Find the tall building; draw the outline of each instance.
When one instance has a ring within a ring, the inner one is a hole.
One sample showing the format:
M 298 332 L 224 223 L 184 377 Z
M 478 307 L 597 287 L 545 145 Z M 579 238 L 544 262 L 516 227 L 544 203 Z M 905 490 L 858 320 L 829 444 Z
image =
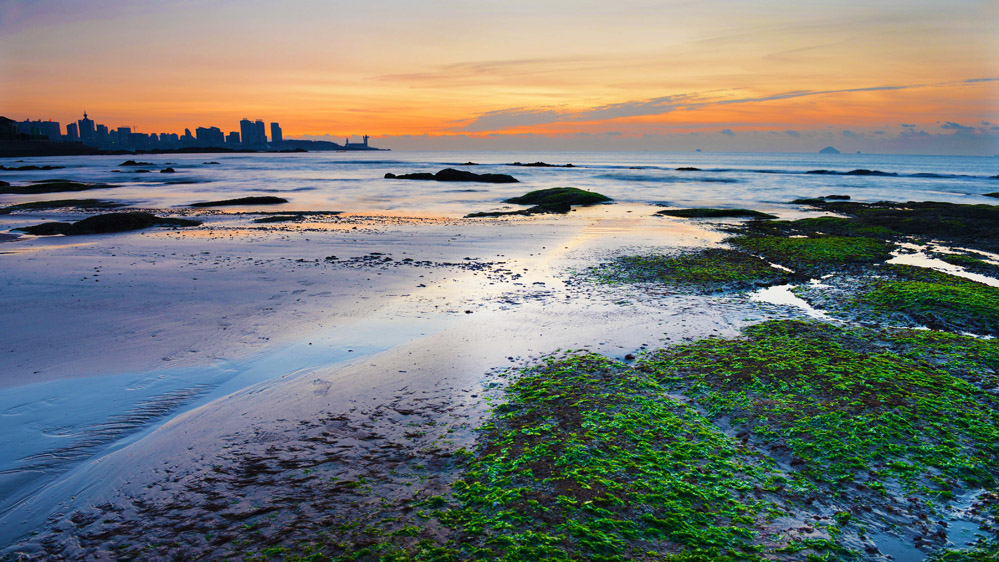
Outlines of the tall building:
M 40 138 L 48 138 L 49 141 L 58 142 L 62 141 L 61 125 L 57 122 L 36 120 L 34 121 L 26 120 L 16 123 L 18 130 L 22 133 L 26 134 L 35 139 Z
M 240 120 L 241 137 L 243 148 L 257 149 L 266 148 L 267 141 L 264 122 L 260 120 L 252 122 L 247 118 Z
M 226 137 L 226 144 L 231 148 L 237 148 L 240 144 L 240 133 L 236 131 L 231 131 Z
M 283 138 L 282 131 L 278 123 L 273 122 L 270 124 L 271 136 L 271 144 L 276 145 L 283 143 Z
M 215 127 L 206 128 L 204 127 L 198 127 L 196 130 L 196 138 L 198 146 L 207 147 L 220 147 L 224 145 L 224 134 L 219 128 Z
M 84 112 L 84 118 L 78 121 L 80 140 L 87 145 L 96 142 L 96 135 L 95 122 L 88 118 L 87 112 Z
M 75 142 L 79 141 L 78 126 L 76 123 L 69 123 L 67 126 L 67 140 L 70 142 Z

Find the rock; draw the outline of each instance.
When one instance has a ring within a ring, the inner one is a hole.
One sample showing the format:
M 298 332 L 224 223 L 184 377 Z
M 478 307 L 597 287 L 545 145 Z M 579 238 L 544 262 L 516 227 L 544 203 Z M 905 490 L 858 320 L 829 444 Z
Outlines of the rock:
M 35 181 L 28 185 L 14 186 L 0 186 L 0 194 L 35 194 L 65 192 L 71 192 L 116 187 L 114 185 L 94 183 L 96 184 L 90 184 L 58 179 Z
M 982 194 L 985 196 L 990 197 L 999 198 L 999 192 L 992 192 L 994 193 L 990 193 Z
M 819 151 L 820 154 L 841 154 L 841 152 L 833 147 L 831 146 L 827 146 Z
M 872 176 L 897 176 L 897 173 L 884 172 L 877 170 L 860 169 L 856 169 L 848 172 L 844 175 Z
M 188 206 L 201 208 L 206 207 L 229 206 L 256 205 L 266 205 L 287 203 L 288 199 L 272 196 L 252 196 L 241 198 L 213 201 L 193 203 Z
M 612 201 L 612 199 L 599 193 L 587 191 L 571 187 L 558 187 L 533 191 L 521 196 L 508 199 L 503 202 L 507 203 L 546 206 L 555 205 L 581 205 L 585 206 Z
M 660 211 L 654 214 L 658 215 L 671 216 L 683 218 L 710 218 L 743 217 L 759 219 L 773 219 L 778 218 L 774 215 L 753 210 L 736 208 L 732 209 L 706 208 L 691 208 L 689 209 L 669 209 Z
M 153 166 L 153 163 L 137 161 L 133 160 L 128 160 L 118 165 L 121 166 Z
M 120 232 L 143 229 L 153 226 L 166 226 L 183 227 L 200 225 L 201 221 L 160 217 L 144 212 L 127 212 L 123 213 L 113 213 L 93 216 L 74 223 L 64 223 L 52 222 L 19 229 L 31 234 L 42 235 L 52 235 L 56 234 L 75 235 L 98 234 Z
M 221 163 L 214 161 L 207 161 L 209 162 L 204 162 L 203 165 L 218 165 Z
M 498 183 L 517 183 L 518 180 L 506 174 L 477 174 L 470 172 L 448 168 L 440 171 L 435 174 L 425 173 L 416 173 L 399 175 L 388 173 L 383 176 L 387 179 L 426 180 L 443 181 L 458 181 L 475 182 Z
M 674 170 L 676 171 L 703 171 L 699 168 L 693 167 L 679 167 Z
M 161 169 L 160 172 L 161 173 L 175 173 L 175 170 L 171 167 L 166 167 L 168 168 Z
M 836 194 L 823 196 L 822 195 L 821 199 L 832 200 L 849 200 L 852 198 L 848 195 L 834 195 Z
M 533 167 L 555 167 L 574 168 L 575 166 L 570 163 L 564 165 L 550 164 L 545 162 L 537 161 L 538 162 L 528 163 L 515 162 L 511 164 L 512 166 Z

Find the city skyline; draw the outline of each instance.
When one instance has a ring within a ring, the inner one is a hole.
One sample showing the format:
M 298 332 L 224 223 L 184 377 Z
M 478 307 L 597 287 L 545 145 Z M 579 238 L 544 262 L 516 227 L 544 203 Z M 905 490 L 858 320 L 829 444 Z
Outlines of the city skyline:
M 690 2 L 625 0 L 614 5 L 585 1 L 479 3 L 432 1 L 416 7 L 394 0 L 364 4 L 301 0 L 278 6 L 254 0 L 196 5 L 178 0 L 151 4 L 106 0 L 70 7 L 50 1 L 0 1 L 0 73 L 17 78 L 0 87 L 0 105 L 8 115 L 66 115 L 81 107 L 141 130 L 179 130 L 191 122 L 233 122 L 245 115 L 280 115 L 286 137 L 336 140 L 365 132 L 398 149 L 483 148 L 811 151 L 832 144 L 846 151 L 992 155 L 999 151 L 999 8 L 995 2 L 942 0 L 796 3 L 788 0 Z
M 301 148 L 301 139 L 285 138 L 279 122 L 269 122 L 270 138 L 266 133 L 265 122 L 260 119 L 251 120 L 245 117 L 239 121 L 239 130 L 226 132 L 216 126 L 196 126 L 193 134 L 190 127 L 185 127 L 183 134 L 174 132 L 145 133 L 128 126 L 109 127 L 90 118 L 85 110 L 81 119 L 66 124 L 64 129 L 60 121 L 49 119 L 26 119 L 14 122 L 19 132 L 32 139 L 66 143 L 79 142 L 92 147 L 108 150 L 130 150 L 171 149 L 193 147 L 262 150 L 268 149 L 289 148 L 289 143 Z M 352 143 L 348 135 L 340 146 L 347 148 L 368 148 L 368 135 L 361 135 L 362 143 Z

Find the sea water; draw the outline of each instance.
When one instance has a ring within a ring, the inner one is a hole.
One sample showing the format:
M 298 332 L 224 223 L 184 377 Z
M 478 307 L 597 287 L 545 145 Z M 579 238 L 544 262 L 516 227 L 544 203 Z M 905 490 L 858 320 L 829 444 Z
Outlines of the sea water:
M 999 157 L 976 157 L 843 154 L 598 152 L 352 152 L 195 154 L 90 156 L 0 159 L 0 165 L 50 164 L 66 166 L 53 171 L 0 171 L 0 179 L 15 184 L 44 178 L 106 183 L 116 187 L 72 195 L 122 201 L 141 208 L 182 207 L 195 202 L 256 195 L 274 195 L 290 200 L 280 209 L 374 213 L 457 216 L 503 208 L 502 200 L 534 189 L 569 186 L 596 191 L 620 201 L 675 206 L 747 207 L 772 212 L 793 212 L 792 199 L 830 195 L 849 195 L 854 201 L 943 201 L 959 203 L 996 203 L 982 194 L 999 191 Z M 520 183 L 495 184 L 384 179 L 385 173 L 435 172 L 448 167 L 480 173 L 512 174 Z M 0 204 L 68 198 L 66 193 L 36 195 L 0 196 Z M 574 167 L 529 167 L 511 164 L 540 162 Z M 893 175 L 847 175 L 854 170 L 871 170 Z M 127 158 L 150 163 L 145 166 L 119 166 Z M 11 228 L 4 218 L 0 217 L 0 231 Z M 830 174 L 808 173 L 820 170 L 835 172 Z M 176 173 L 160 173 L 169 166 Z

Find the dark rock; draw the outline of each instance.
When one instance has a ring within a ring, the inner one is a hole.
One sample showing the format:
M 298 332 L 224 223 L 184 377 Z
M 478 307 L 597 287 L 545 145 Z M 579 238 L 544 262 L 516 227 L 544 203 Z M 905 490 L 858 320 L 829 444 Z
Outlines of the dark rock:
M 108 209 L 125 206 L 123 203 L 93 199 L 68 199 L 66 200 L 59 200 L 31 202 L 16 204 L 0 208 L 0 215 L 18 211 L 26 211 L 45 210 L 63 208 L 86 209 Z
M 395 179 L 418 180 L 435 180 L 434 174 L 428 173 L 414 173 L 397 175 L 392 173 L 386 173 L 384 177 L 386 179 Z
M 448 168 L 440 171 L 435 174 L 425 173 L 416 173 L 399 175 L 388 173 L 383 176 L 387 179 L 426 180 L 443 181 L 460 181 L 494 183 L 517 183 L 518 180 L 506 174 L 477 174 L 465 171 Z
M 97 189 L 117 187 L 112 185 L 95 183 L 96 184 L 90 184 L 58 179 L 35 181 L 28 185 L 14 186 L 0 186 L 0 194 L 35 194 L 65 192 L 72 192 Z
M 660 211 L 654 214 L 658 215 L 671 216 L 683 218 L 711 218 L 742 217 L 760 219 L 773 219 L 778 218 L 774 215 L 753 210 L 744 209 L 692 208 L 690 209 L 669 209 Z
M 61 169 L 65 167 L 63 166 L 45 165 L 41 166 L 33 165 L 28 165 L 17 167 L 7 167 L 0 165 L 0 171 L 46 171 L 50 170 Z
M 171 167 L 166 167 L 168 168 L 161 169 L 160 172 L 161 173 L 175 173 L 175 170 Z
M 897 176 L 897 173 L 885 172 L 877 170 L 860 169 L 856 169 L 848 172 L 844 175 L 871 176 Z
M 191 207 L 197 207 L 201 208 L 206 207 L 229 206 L 256 205 L 266 205 L 287 203 L 288 199 L 272 196 L 253 196 L 233 199 L 195 203 L 188 205 Z
M 992 192 L 994 193 L 990 193 L 982 194 L 985 196 L 990 197 L 999 198 L 999 192 Z
M 252 221 L 255 223 L 267 223 L 290 222 L 300 221 L 304 220 L 304 215 L 300 214 L 295 214 L 293 215 L 272 215 L 255 219 Z
M 811 170 L 804 173 L 808 174 L 839 174 L 839 172 L 832 171 L 830 170 L 821 169 L 817 170 Z
M 833 195 L 828 195 L 821 197 L 822 199 L 829 200 L 849 200 L 852 198 L 848 195 L 841 195 L 831 194 Z
M 10 185 L 8 182 L 0 180 L 0 188 L 5 187 L 9 187 Z
M 93 216 L 74 223 L 64 223 L 52 222 L 19 229 L 31 234 L 42 235 L 52 235 L 56 234 L 73 235 L 100 234 L 129 231 L 142 229 L 154 226 L 167 226 L 182 227 L 198 225 L 202 222 L 192 220 L 160 217 L 144 212 L 126 212 L 124 213 L 113 213 Z
M 679 167 L 674 170 L 676 171 L 703 171 L 699 168 L 693 167 Z
M 154 166 L 154 164 L 152 163 L 132 160 L 128 160 L 118 165 L 120 166 Z
M 218 165 L 221 163 L 214 161 L 203 162 L 204 165 Z
M 511 164 L 512 166 L 533 167 L 555 167 L 574 168 L 575 166 L 570 163 L 564 165 L 550 164 L 545 162 L 537 161 L 538 162 L 528 163 L 515 162 Z
M 36 225 L 18 228 L 13 230 L 19 230 L 34 235 L 42 236 L 64 234 L 66 230 L 71 226 L 71 223 L 61 222 L 48 222 Z

